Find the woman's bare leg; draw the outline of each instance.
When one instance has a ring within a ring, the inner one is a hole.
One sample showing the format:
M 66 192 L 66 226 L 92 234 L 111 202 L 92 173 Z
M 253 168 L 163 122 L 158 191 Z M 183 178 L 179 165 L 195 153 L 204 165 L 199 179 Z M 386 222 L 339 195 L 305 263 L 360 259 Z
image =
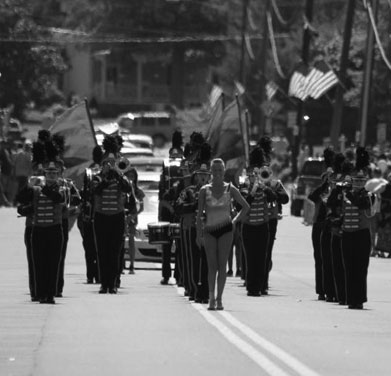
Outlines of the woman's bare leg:
M 218 274 L 217 279 L 217 301 L 218 305 L 222 308 L 221 301 L 222 303 L 222 297 L 226 281 L 227 263 L 233 239 L 233 231 L 225 234 L 220 237 L 217 242 L 217 261 L 218 267 L 217 265 L 218 271 L 217 269 Z

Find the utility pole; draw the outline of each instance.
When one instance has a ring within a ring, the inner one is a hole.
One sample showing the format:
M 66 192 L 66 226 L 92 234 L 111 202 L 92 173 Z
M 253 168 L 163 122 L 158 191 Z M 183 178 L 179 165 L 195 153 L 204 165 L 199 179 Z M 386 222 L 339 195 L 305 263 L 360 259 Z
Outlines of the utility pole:
M 366 54 L 366 58 L 364 76 L 362 90 L 361 107 L 360 122 L 361 120 L 360 135 L 360 145 L 365 147 L 368 116 L 370 94 L 372 78 L 373 63 L 374 47 L 374 32 L 369 15 L 368 17 L 368 29 L 367 33 Z M 377 20 L 378 0 L 368 1 L 373 3 L 372 7 L 375 20 Z
M 298 105 L 297 112 L 297 118 L 296 123 L 298 131 L 296 135 L 293 136 L 292 161 L 292 174 L 293 180 L 298 174 L 298 170 L 297 161 L 299 153 L 301 139 L 304 133 L 303 125 L 304 107 L 304 102 L 300 101 Z M 310 43 L 311 39 L 311 34 L 310 25 L 306 25 L 303 34 L 302 58 L 302 62 L 307 65 L 308 65 Z M 305 12 L 306 22 L 311 23 L 313 16 L 313 10 L 314 0 L 307 0 L 306 3 Z
M 241 49 L 240 64 L 239 79 L 241 84 L 245 86 L 245 36 L 247 29 L 247 18 L 248 6 L 249 0 L 243 0 L 242 16 L 241 35 Z
M 344 38 L 343 43 L 340 61 L 339 79 L 342 83 L 346 83 L 346 72 L 348 63 L 350 44 L 354 17 L 354 13 L 356 0 L 348 0 L 346 21 L 345 22 Z M 339 84 L 336 89 L 335 102 L 333 112 L 332 125 L 330 133 L 331 143 L 336 149 L 338 146 L 338 140 L 340 135 L 343 110 L 344 105 L 343 100 L 343 88 L 341 84 Z
M 259 69 L 261 73 L 260 82 L 260 104 L 264 103 L 266 99 L 265 86 L 266 88 L 266 64 L 267 56 L 268 36 L 269 38 L 268 31 L 268 27 L 267 16 L 270 11 L 271 4 L 271 0 L 266 0 L 264 17 L 263 18 L 263 30 L 262 37 L 261 52 L 260 56 L 261 56 Z M 265 130 L 266 120 L 265 114 L 264 114 L 263 110 L 260 110 L 260 116 L 259 135 L 262 136 Z

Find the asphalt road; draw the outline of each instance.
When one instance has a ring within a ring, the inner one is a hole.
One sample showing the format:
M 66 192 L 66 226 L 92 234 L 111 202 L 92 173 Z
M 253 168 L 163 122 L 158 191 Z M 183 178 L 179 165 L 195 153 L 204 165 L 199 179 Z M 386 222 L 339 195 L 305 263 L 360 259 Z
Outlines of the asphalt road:
M 24 220 L 16 217 L 15 209 L 0 209 L 0 363 L 0 376 L 47 376 L 168 375 L 301 375 L 306 376 L 329 375 L 390 375 L 391 324 L 391 259 L 371 259 L 369 275 L 369 300 L 363 311 L 349 310 L 336 304 L 317 301 L 314 289 L 314 269 L 310 236 L 311 228 L 303 225 L 300 218 L 286 216 L 279 223 L 269 297 L 247 297 L 240 278 L 229 278 L 224 298 L 225 311 L 208 312 L 205 306 L 191 303 L 183 297 L 183 292 L 174 285 L 164 286 L 159 285 L 160 274 L 155 265 L 139 264 L 135 275 L 123 275 L 123 286 L 117 295 L 98 295 L 98 285 L 85 285 L 85 267 L 80 235 L 75 227 L 71 232 L 67 258 L 64 297 L 53 306 L 30 302 L 28 294 L 25 250 L 22 238 Z

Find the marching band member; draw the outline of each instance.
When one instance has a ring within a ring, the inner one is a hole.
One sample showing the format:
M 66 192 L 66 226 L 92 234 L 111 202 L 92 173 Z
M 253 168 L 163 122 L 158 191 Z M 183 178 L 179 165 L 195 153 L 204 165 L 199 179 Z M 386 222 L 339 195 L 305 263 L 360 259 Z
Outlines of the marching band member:
M 174 205 L 180 191 L 180 183 L 182 176 L 180 168 L 183 159 L 182 138 L 181 132 L 177 131 L 173 133 L 172 142 L 172 146 L 169 152 L 169 160 L 164 162 L 159 184 L 159 197 L 158 220 L 160 222 L 166 222 L 173 223 L 177 222 Z M 171 267 L 171 260 L 172 238 L 169 243 L 162 245 L 162 278 L 160 283 L 163 285 L 167 285 L 172 274 Z M 177 280 L 179 280 L 179 264 L 178 266 L 179 257 L 176 257 L 176 266 L 174 275 Z M 176 240 L 176 255 L 178 256 L 181 251 L 181 245 Z
M 203 247 L 199 248 L 196 242 L 196 213 L 198 206 L 198 196 L 200 188 L 207 183 L 210 177 L 210 171 L 208 167 L 211 152 L 209 144 L 205 143 L 202 148 L 199 159 L 200 166 L 193 172 L 192 181 L 193 184 L 184 189 L 180 194 L 176 204 L 176 209 L 180 217 L 183 250 L 182 254 L 185 255 L 185 277 L 185 288 L 187 288 L 191 299 L 194 297 L 195 301 L 199 303 L 208 303 L 208 289 L 207 264 L 205 250 Z
M 82 190 L 80 193 L 82 198 L 81 208 L 77 222 L 82 238 L 82 242 L 85 254 L 87 284 L 100 283 L 99 270 L 98 265 L 96 244 L 94 235 L 93 224 L 93 219 L 94 215 L 93 211 L 94 205 L 92 190 L 93 186 L 93 181 L 99 173 L 103 154 L 102 148 L 98 145 L 93 148 L 93 163 L 86 169 L 84 177 L 84 182 Z
M 342 211 L 343 215 L 342 234 L 342 253 L 345 270 L 346 298 L 349 309 L 362 309 L 364 304 L 367 300 L 367 277 L 371 248 L 370 220 L 371 200 L 370 195 L 364 188 L 368 175 L 367 171 L 369 164 L 369 153 L 362 147 L 356 148 L 356 161 L 355 170 L 351 179 L 345 178 L 347 184 L 342 184 L 338 187 L 342 191 L 344 199 Z
M 102 168 L 93 187 L 94 201 L 94 231 L 98 254 L 98 264 L 100 273 L 101 285 L 99 293 L 104 294 L 108 292 L 111 294 L 117 294 L 116 280 L 118 272 L 119 259 L 121 248 L 123 241 L 125 221 L 124 207 L 125 201 L 125 194 L 132 192 L 132 187 L 128 179 L 117 171 L 116 164 L 120 150 L 120 144 L 115 136 L 106 136 L 103 142 L 103 146 L 106 152 L 102 159 Z
M 236 187 L 223 181 L 224 177 L 225 167 L 223 160 L 219 159 L 214 159 L 211 163 L 211 168 L 212 178 L 211 183 L 203 186 L 199 193 L 199 200 L 197 216 L 197 243 L 200 248 L 203 244 L 206 252 L 208 267 L 209 305 L 208 310 L 223 310 L 222 297 L 226 281 L 227 263 L 228 258 L 233 238 L 233 229 L 237 222 L 242 220 L 249 210 L 249 206 Z M 232 199 L 238 202 L 242 208 L 240 212 L 231 220 L 231 205 Z M 217 276 L 217 296 L 215 291 L 216 283 Z M 203 227 L 203 219 L 206 216 L 205 224 Z
M 44 169 L 45 180 L 41 182 L 40 186 L 36 185 L 27 187 L 21 194 L 21 200 L 31 203 L 33 207 L 33 225 L 31 239 L 33 260 L 35 271 L 36 295 L 40 303 L 54 304 L 58 277 L 58 271 L 60 260 L 63 240 L 62 223 L 62 210 L 65 200 L 65 194 L 59 183 L 59 170 L 54 161 L 50 161 Z M 44 143 L 50 143 L 53 141 L 49 140 Z
M 331 229 L 331 250 L 332 268 L 335 286 L 336 297 L 340 305 L 344 305 L 346 301 L 345 274 L 342 257 L 341 240 L 342 231 L 341 227 L 342 223 L 342 211 L 343 195 L 336 185 L 342 183 L 346 175 L 350 175 L 353 168 L 352 164 L 346 160 L 345 156 L 341 152 L 335 155 L 333 166 L 333 172 L 329 177 L 331 191 L 326 203 L 327 207 L 327 221 L 329 222 Z
M 266 279 L 266 271 L 268 267 L 266 264 L 269 241 L 268 204 L 276 200 L 276 196 L 272 189 L 265 185 L 260 175 L 260 168 L 265 166 L 264 151 L 257 145 L 250 153 L 249 167 L 247 170 L 248 174 L 249 184 L 246 188 L 242 188 L 241 192 L 245 198 L 250 208 L 248 214 L 243 221 L 242 230 L 242 239 L 245 253 L 246 265 L 246 281 L 247 295 L 255 297 L 260 296 L 262 292 L 266 293 L 264 284 Z
M 56 164 L 58 165 L 60 176 L 59 183 L 65 194 L 65 202 L 63 206 L 62 216 L 63 243 L 58 276 L 56 297 L 62 297 L 64 284 L 64 273 L 65 261 L 69 236 L 69 219 L 70 213 L 73 213 L 75 209 L 81 202 L 81 198 L 78 190 L 71 179 L 66 178 L 63 176 L 64 170 L 64 166 L 63 161 L 59 158 L 64 150 L 64 138 L 59 135 L 52 135 L 52 143 L 49 149 L 47 148 L 48 157 L 51 158 L 49 154 L 53 153 L 53 159 L 56 159 Z
M 126 224 L 128 231 L 128 243 L 130 259 L 129 274 L 135 274 L 134 270 L 135 252 L 136 251 L 135 244 L 135 240 L 136 230 L 138 222 L 138 216 L 144 209 L 144 201 L 145 194 L 142 189 L 138 185 L 138 175 L 137 170 L 132 166 L 125 174 L 129 180 L 132 184 L 133 188 L 133 199 L 128 193 L 127 198 L 127 208 Z
M 265 277 L 261 291 L 262 295 L 267 295 L 269 287 L 269 276 L 272 266 L 272 253 L 277 231 L 278 220 L 280 216 L 281 207 L 289 202 L 289 196 L 280 180 L 273 178 L 273 174 L 270 168 L 270 163 L 271 159 L 270 155 L 272 151 L 272 142 L 270 138 L 266 136 L 263 136 L 258 143 L 263 150 L 265 158 L 265 166 L 260 173 L 262 179 L 265 183 L 275 194 L 275 200 L 268 203 L 268 211 L 269 239 L 266 258 L 266 264 Z
M 325 295 L 325 300 L 328 302 L 336 302 L 336 293 L 335 289 L 333 268 L 332 264 L 331 247 L 331 240 L 332 236 L 330 223 L 327 219 L 327 215 L 320 236 L 321 248 L 323 282 L 323 287 Z M 322 199 L 326 204 L 328 195 L 330 194 L 330 183 L 329 178 L 333 172 L 332 168 L 334 163 L 335 153 L 331 148 L 326 148 L 323 153 L 325 163 L 327 170 L 324 177 L 326 182 L 327 190 L 323 193 Z M 327 208 L 325 213 L 327 214 Z
M 32 151 L 32 160 L 33 176 L 28 180 L 28 185 L 21 189 L 16 196 L 16 200 L 18 203 L 17 211 L 19 215 L 26 218 L 25 223 L 24 242 L 26 247 L 26 251 L 28 267 L 28 276 L 30 296 L 33 302 L 38 301 L 39 299 L 36 293 L 36 287 L 35 272 L 31 240 L 33 225 L 33 216 L 34 212 L 33 204 L 26 193 L 28 187 L 36 186 L 41 186 L 44 180 L 44 176 L 43 163 L 45 162 L 46 154 L 44 143 L 34 141 Z

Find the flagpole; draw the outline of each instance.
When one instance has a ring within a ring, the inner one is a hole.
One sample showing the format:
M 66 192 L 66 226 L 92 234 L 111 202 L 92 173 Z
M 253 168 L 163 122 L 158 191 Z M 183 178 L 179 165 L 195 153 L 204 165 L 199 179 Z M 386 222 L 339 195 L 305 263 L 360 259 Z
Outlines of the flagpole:
M 267 0 L 265 7 L 265 11 L 263 19 L 263 26 L 264 24 L 262 36 L 263 37 L 261 47 L 261 51 L 260 55 L 261 55 L 260 65 L 259 69 L 262 73 L 260 83 L 261 92 L 260 93 L 260 101 L 262 104 L 265 100 L 265 89 L 267 80 L 266 77 L 266 71 L 265 73 L 266 67 L 267 54 L 268 38 L 268 29 L 267 16 L 270 11 L 271 4 L 271 0 Z M 261 109 L 260 113 L 259 136 L 261 137 L 265 129 L 266 119 L 265 115 Z
M 247 11 L 249 0 L 243 0 L 242 16 L 241 45 L 240 66 L 239 79 L 242 84 L 244 84 L 245 80 L 244 74 L 245 56 L 245 35 L 247 27 L 246 21 L 248 12 Z
M 374 31 L 370 19 L 368 19 L 367 45 L 366 46 L 366 58 L 364 76 L 363 84 L 362 88 L 361 107 L 361 112 L 360 116 L 361 120 L 360 135 L 360 146 L 365 146 L 366 138 L 367 123 L 368 119 L 369 101 L 371 85 L 372 77 L 373 64 L 374 46 Z M 376 20 L 377 18 L 378 0 L 373 0 L 373 12 Z
M 98 144 L 95 133 L 95 131 L 91 115 L 89 108 L 88 98 L 84 98 L 85 106 L 86 106 L 86 110 L 89 122 L 91 129 L 95 142 L 95 146 L 99 145 Z
M 297 161 L 299 153 L 300 146 L 300 142 L 304 134 L 303 124 L 304 106 L 304 102 L 300 101 L 298 105 L 296 125 L 298 129 L 297 135 L 293 134 L 292 163 L 292 178 L 295 179 L 298 174 L 298 170 Z M 308 63 L 310 44 L 311 36 L 310 23 L 312 22 L 313 14 L 313 10 L 314 0 L 307 0 L 306 3 L 305 14 L 306 20 L 308 20 L 309 25 L 305 25 L 303 36 L 302 59 L 303 63 L 307 65 Z
M 249 161 L 249 157 L 248 153 L 249 145 L 246 145 L 245 135 L 244 134 L 242 121 L 241 114 L 241 108 L 239 98 L 239 97 L 236 93 L 235 97 L 238 110 L 239 118 L 239 124 L 242 137 L 242 141 L 244 149 L 246 165 L 248 165 Z
M 346 72 L 348 63 L 349 55 L 350 44 L 352 33 L 356 0 L 349 0 L 347 7 L 347 13 L 345 23 L 344 36 L 341 55 L 340 59 L 339 78 L 344 84 L 346 81 Z M 330 133 L 331 142 L 334 147 L 338 148 L 338 141 L 341 131 L 341 126 L 343 111 L 344 104 L 343 99 L 343 89 L 341 85 L 338 85 L 336 89 L 335 99 L 333 113 L 332 123 Z

